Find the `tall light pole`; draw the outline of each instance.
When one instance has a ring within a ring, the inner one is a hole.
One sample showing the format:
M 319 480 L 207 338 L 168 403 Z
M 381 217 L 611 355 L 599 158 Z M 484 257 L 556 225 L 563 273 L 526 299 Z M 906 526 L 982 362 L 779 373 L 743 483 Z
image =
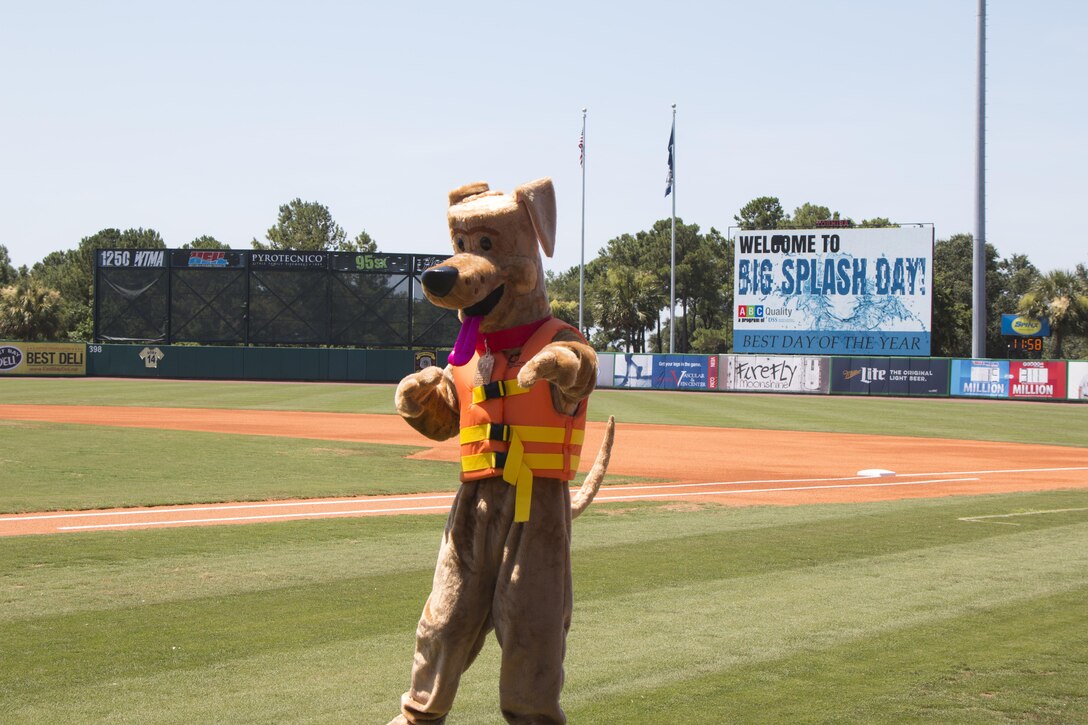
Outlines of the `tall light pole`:
M 977 109 L 976 132 L 975 231 L 973 242 L 973 279 L 972 358 L 986 358 L 986 259 L 985 210 L 985 31 L 986 5 L 985 0 L 978 0 L 977 41 Z

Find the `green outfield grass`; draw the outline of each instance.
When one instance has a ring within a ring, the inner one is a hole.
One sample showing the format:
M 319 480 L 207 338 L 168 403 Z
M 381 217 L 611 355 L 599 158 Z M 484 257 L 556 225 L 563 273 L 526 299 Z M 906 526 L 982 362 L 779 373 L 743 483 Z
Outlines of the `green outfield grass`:
M 959 399 L 923 399 L 839 396 L 780 395 L 600 390 L 593 395 L 589 409 L 590 420 L 602 421 L 614 414 L 618 422 L 840 432 L 1044 443 L 1088 447 L 1088 405 L 1075 403 L 1046 403 Z M 233 408 L 393 414 L 393 385 L 126 380 L 98 378 L 52 380 L 0 378 L 0 403 Z
M 851 505 L 737 508 L 705 506 L 597 504 L 575 523 L 575 616 L 569 644 L 564 705 L 573 723 L 1078 722 L 1088 721 L 1088 628 L 1083 626 L 1088 590 L 1088 493 L 1053 492 Z M 20 537 L 0 544 L 0 719 L 8 723 L 383 722 L 394 714 L 408 679 L 415 622 L 429 587 L 442 516 L 415 516 L 115 533 Z M 498 648 L 492 639 L 466 677 L 450 723 L 497 723 Z M 1053 512 L 974 522 L 960 518 L 1033 511 Z
M 1088 722 L 1088 491 L 923 499 L 871 504 L 741 508 L 701 505 L 596 503 L 574 524 L 575 608 L 564 702 L 572 723 Z M 383 723 L 394 714 L 408 678 L 415 624 L 429 589 L 443 521 L 440 514 L 0 539 L 0 723 Z M 0 421 L 0 506 L 38 508 L 100 497 L 137 502 L 335 494 L 366 480 L 368 485 L 449 486 L 453 465 L 401 459 L 411 449 L 348 443 Z M 944 436 L 1088 446 L 1088 406 L 1050 404 L 601 391 L 593 399 L 594 416 L 614 413 L 621 421 Z M 0 403 L 136 405 L 391 412 L 392 386 L 0 379 Z M 497 707 L 498 649 L 493 638 L 466 677 L 450 724 L 501 723 Z

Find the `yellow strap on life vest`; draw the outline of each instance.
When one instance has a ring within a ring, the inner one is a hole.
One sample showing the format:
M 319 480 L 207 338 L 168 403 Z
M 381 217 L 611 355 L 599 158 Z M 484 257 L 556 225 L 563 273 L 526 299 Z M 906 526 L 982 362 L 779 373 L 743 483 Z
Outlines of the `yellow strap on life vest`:
M 518 385 L 516 378 L 515 379 L 505 380 L 494 381 L 481 386 L 474 387 L 472 391 L 473 400 L 473 404 L 479 404 L 489 399 L 514 396 L 530 392 L 530 388 L 524 388 Z
M 466 473 L 500 467 L 499 454 L 491 452 L 461 456 L 461 470 Z M 528 453 L 523 455 L 523 461 L 531 470 L 564 470 L 563 454 L 542 453 L 542 454 Z M 571 470 L 576 469 L 580 464 L 580 456 L 570 456 L 570 462 Z M 508 459 L 506 464 L 501 466 L 504 471 L 509 467 Z
M 487 440 L 510 441 L 512 436 L 516 434 L 523 442 L 559 444 L 564 443 L 566 432 L 565 428 L 542 426 L 511 426 L 485 423 L 460 429 L 460 441 L 461 445 Z M 584 440 L 585 430 L 572 429 L 570 444 L 581 445 Z
M 529 520 L 533 482 L 533 470 L 564 470 L 564 455 L 560 453 L 525 453 L 521 431 L 527 428 L 533 433 L 551 438 L 557 431 L 560 435 L 558 442 L 562 442 L 564 429 L 544 427 L 529 427 L 515 426 L 509 436 L 509 448 L 502 463 L 502 477 L 504 481 L 516 487 L 515 500 L 514 522 L 525 522 Z M 499 467 L 499 453 L 485 452 L 461 457 L 462 471 L 469 472 Z M 492 424 L 482 424 L 462 430 L 462 443 L 483 440 L 490 437 Z M 570 456 L 571 469 L 577 469 L 581 457 Z M 470 441 L 465 441 L 465 430 L 469 432 Z
M 503 480 L 516 487 L 514 519 L 515 523 L 528 521 L 530 510 L 533 480 L 533 471 L 527 463 L 523 444 L 518 434 L 513 434 L 503 472 Z
M 460 429 L 460 444 L 464 445 L 486 440 L 509 441 L 511 436 L 512 427 L 501 424 L 495 424 L 486 423 L 462 428 Z

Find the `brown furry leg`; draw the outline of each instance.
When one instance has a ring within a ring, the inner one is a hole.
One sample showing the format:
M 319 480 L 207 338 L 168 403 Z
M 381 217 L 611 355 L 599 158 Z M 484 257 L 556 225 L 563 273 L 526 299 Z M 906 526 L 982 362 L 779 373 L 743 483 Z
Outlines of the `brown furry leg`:
M 531 517 L 527 523 L 512 525 L 506 544 L 506 553 L 496 586 L 493 615 L 496 632 L 502 651 L 500 683 L 500 705 L 506 722 L 522 724 L 566 723 L 566 717 L 559 703 L 564 677 L 563 663 L 572 610 L 571 539 L 571 505 L 568 485 L 553 479 L 534 480 Z
M 435 572 L 432 590 L 419 621 L 410 689 L 402 696 L 402 723 L 442 723 L 452 707 L 461 676 L 474 661 L 491 629 L 491 607 L 496 578 L 503 556 L 503 544 L 512 516 L 514 496 L 511 487 L 499 478 L 462 484 L 455 498 L 446 526 Z

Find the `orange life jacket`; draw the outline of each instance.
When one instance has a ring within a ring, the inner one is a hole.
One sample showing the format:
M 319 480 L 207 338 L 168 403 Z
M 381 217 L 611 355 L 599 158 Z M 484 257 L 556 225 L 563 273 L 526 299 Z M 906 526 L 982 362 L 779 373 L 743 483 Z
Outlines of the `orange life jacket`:
M 578 330 L 553 317 L 535 331 L 524 345 L 510 357 L 503 351 L 491 351 L 494 359 L 490 383 L 474 387 L 474 378 L 480 356 L 478 352 L 468 364 L 452 368 L 460 409 L 461 481 L 468 481 L 497 476 L 517 488 L 515 503 L 515 522 L 528 521 L 533 477 L 555 478 L 565 482 L 573 479 L 578 468 L 585 429 L 587 401 L 582 401 L 571 416 L 556 411 L 552 400 L 550 384 L 542 380 L 531 388 L 522 388 L 517 383 L 517 374 L 525 363 L 552 341 L 560 330 Z

